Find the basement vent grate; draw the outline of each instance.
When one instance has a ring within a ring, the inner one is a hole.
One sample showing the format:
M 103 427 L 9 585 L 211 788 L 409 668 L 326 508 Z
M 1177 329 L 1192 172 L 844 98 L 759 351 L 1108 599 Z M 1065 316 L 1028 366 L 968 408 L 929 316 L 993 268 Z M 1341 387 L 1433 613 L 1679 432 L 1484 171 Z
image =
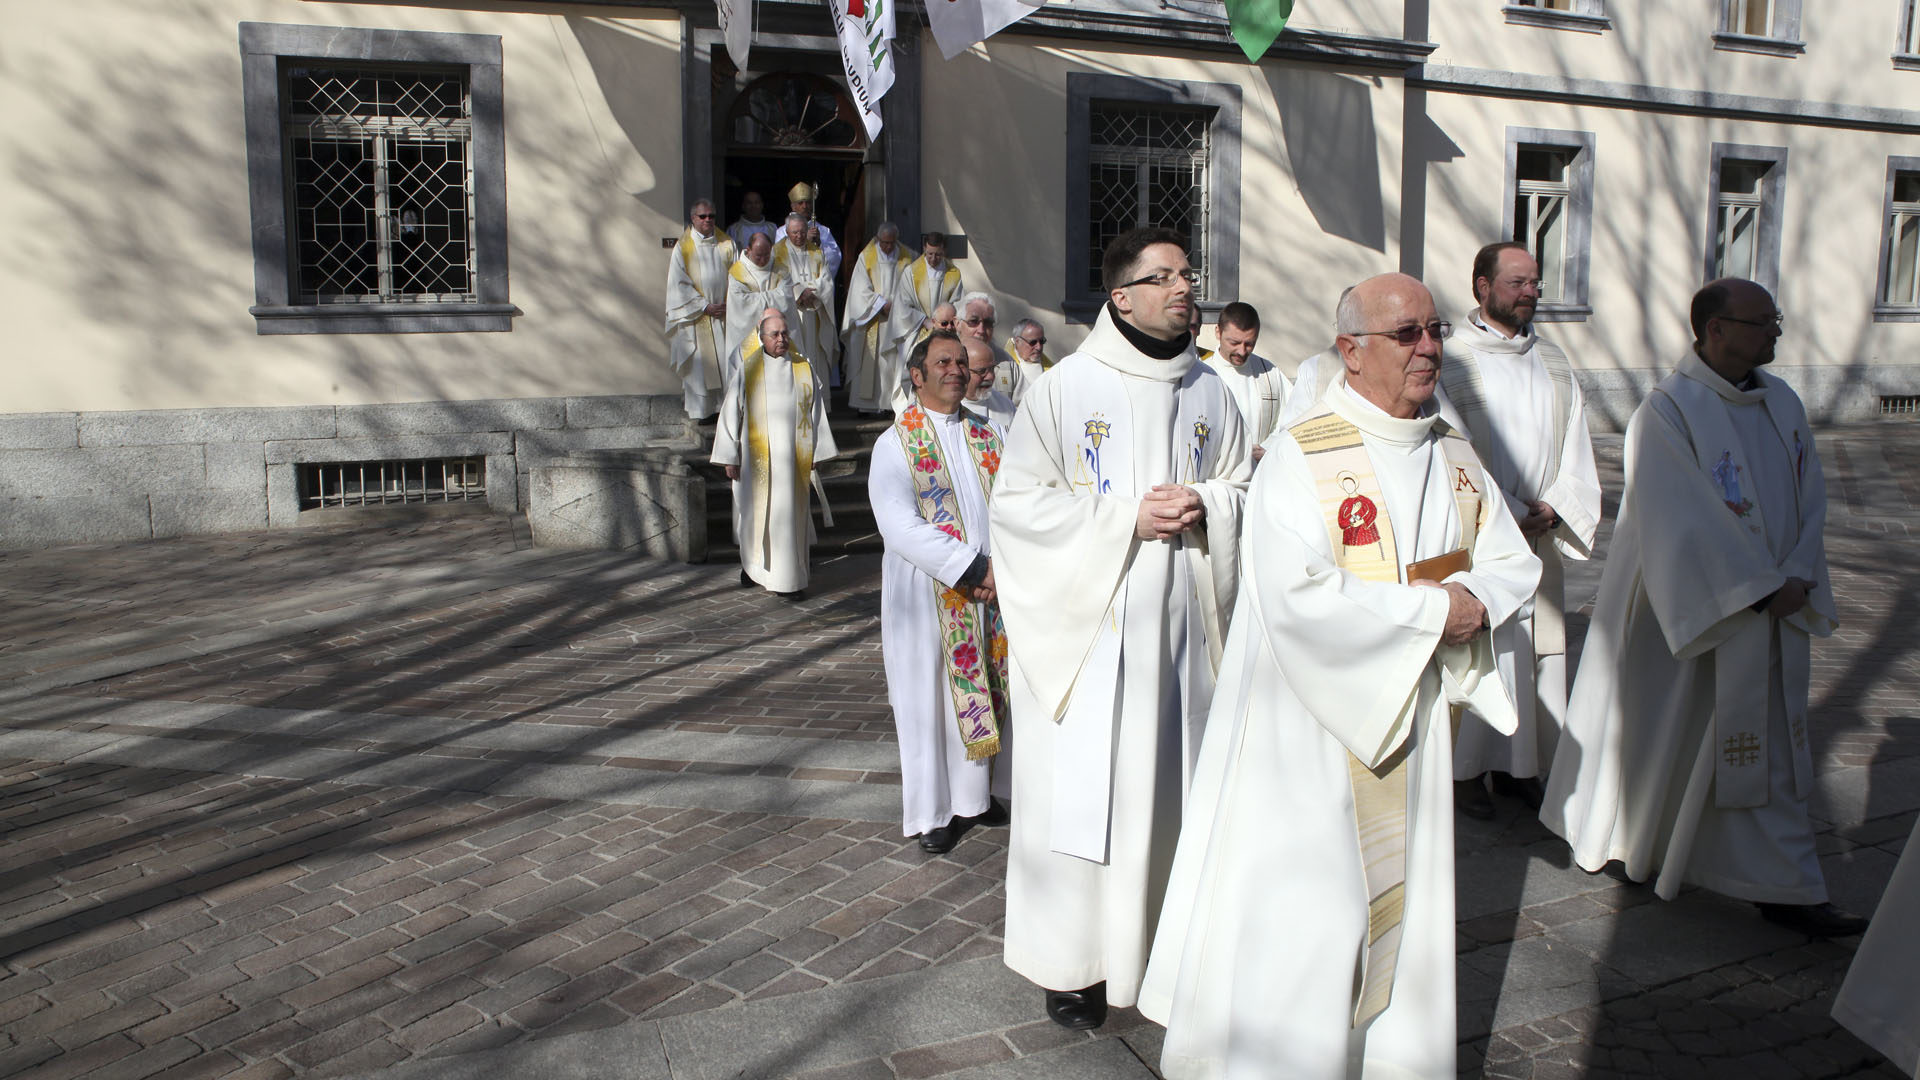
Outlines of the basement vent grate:
M 1880 416 L 1900 416 L 1913 417 L 1920 416 L 1920 395 L 1906 395 L 1886 396 L 1879 396 L 1880 408 Z
M 486 496 L 485 457 L 305 464 L 300 469 L 301 510 L 418 504 L 441 504 L 484 500 Z

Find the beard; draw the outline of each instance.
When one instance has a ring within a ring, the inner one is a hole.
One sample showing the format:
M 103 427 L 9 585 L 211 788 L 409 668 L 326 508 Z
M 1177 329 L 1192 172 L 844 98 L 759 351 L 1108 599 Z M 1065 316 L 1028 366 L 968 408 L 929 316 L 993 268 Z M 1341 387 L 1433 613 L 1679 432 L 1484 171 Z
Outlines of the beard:
M 1513 305 L 1504 306 L 1494 302 L 1490 298 L 1483 313 L 1494 321 L 1508 326 L 1523 327 L 1530 324 L 1535 308 L 1535 304 L 1516 301 Z M 1525 303 L 1524 314 L 1522 312 L 1522 303 Z

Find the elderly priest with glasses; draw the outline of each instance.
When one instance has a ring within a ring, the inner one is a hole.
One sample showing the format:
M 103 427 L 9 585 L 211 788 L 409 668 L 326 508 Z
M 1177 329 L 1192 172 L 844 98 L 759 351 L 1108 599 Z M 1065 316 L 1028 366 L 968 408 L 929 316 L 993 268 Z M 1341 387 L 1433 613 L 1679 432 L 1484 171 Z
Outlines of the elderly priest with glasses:
M 1381 1076 L 1435 1078 L 1456 1076 L 1452 729 L 1463 705 L 1510 728 L 1515 717 L 1495 671 L 1487 630 L 1510 616 L 1536 588 L 1540 567 L 1470 443 L 1432 405 L 1448 324 L 1438 319 L 1430 292 L 1415 278 L 1389 273 L 1361 283 L 1339 304 L 1337 349 L 1344 368 L 1315 406 L 1270 440 L 1246 506 L 1244 573 L 1140 1007 L 1168 1027 L 1160 1070 L 1169 1078 L 1219 1077 L 1326 1080 Z

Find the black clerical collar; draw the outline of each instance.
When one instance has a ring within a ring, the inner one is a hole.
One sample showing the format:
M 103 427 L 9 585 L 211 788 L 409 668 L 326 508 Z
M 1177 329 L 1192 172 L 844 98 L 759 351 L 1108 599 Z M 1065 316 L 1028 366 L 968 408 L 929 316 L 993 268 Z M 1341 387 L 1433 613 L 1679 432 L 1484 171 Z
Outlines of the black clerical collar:
M 1124 318 L 1110 300 L 1107 309 L 1111 320 L 1122 335 L 1133 348 L 1152 359 L 1169 360 L 1185 352 L 1189 346 L 1191 335 L 1185 333 L 1170 341 L 1155 338 L 1134 326 Z

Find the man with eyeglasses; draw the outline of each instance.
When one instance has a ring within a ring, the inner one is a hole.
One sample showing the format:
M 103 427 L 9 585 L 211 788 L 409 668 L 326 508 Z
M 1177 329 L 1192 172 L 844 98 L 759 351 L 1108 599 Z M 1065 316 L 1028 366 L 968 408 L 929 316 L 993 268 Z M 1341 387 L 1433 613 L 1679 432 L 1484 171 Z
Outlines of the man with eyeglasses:
M 1272 437 L 1246 504 L 1244 574 L 1140 1008 L 1168 1026 L 1160 1069 L 1171 1080 L 1220 1076 L 1339 1080 L 1360 1076 L 1450 1077 L 1456 1075 L 1455 944 L 1451 716 L 1467 702 L 1494 716 L 1503 698 L 1485 632 L 1518 608 L 1537 586 L 1539 566 L 1469 443 L 1434 405 L 1442 345 L 1450 329 L 1418 279 L 1389 273 L 1360 283 L 1338 306 L 1336 339 L 1343 370 L 1306 415 Z
M 994 359 L 993 388 L 1017 404 L 1026 389 L 1023 375 L 1011 358 L 994 345 L 992 339 L 997 323 L 995 304 L 987 293 L 975 291 L 964 295 L 957 306 L 960 313 L 959 328 L 962 338 L 984 344 Z
M 1823 540 L 1825 492 L 1821 466 L 1802 403 L 1790 386 L 1760 369 L 1773 361 L 1782 318 L 1766 288 L 1745 279 L 1720 279 L 1702 288 L 1691 301 L 1694 348 L 1636 409 L 1627 426 L 1625 487 L 1540 819 L 1570 843 L 1576 863 L 1593 872 L 1618 859 L 1632 880 L 1654 879 L 1656 896 L 1671 900 L 1685 883 L 1756 903 L 1765 919 L 1817 938 L 1860 933 L 1866 921 L 1830 904 L 1808 807 L 1815 777 L 1807 730 L 1811 638 L 1831 636 L 1837 624 Z
M 1462 718 L 1455 750 L 1456 807 L 1465 814 L 1485 821 L 1495 816 L 1486 781 L 1495 793 L 1519 798 L 1537 812 L 1565 713 L 1567 696 L 1563 559 L 1589 559 L 1601 512 L 1601 491 L 1580 387 L 1564 351 L 1540 334 L 1533 320 L 1541 293 L 1538 264 L 1523 244 L 1504 242 L 1483 246 L 1473 261 L 1471 283 L 1476 303 L 1445 348 L 1440 393 L 1457 412 L 1543 567 L 1541 589 L 1514 619 L 1495 628 L 1492 640 L 1502 679 L 1520 720 L 1513 735 L 1501 735 L 1472 713 Z
M 808 243 L 817 246 L 824 256 L 828 271 L 828 280 L 836 280 L 842 260 L 842 251 L 830 227 L 818 220 L 815 211 L 819 189 L 804 181 L 795 184 L 788 193 L 791 214 L 798 214 L 806 224 Z
M 702 198 L 690 207 L 690 223 L 668 259 L 665 331 L 669 336 L 669 363 L 683 381 L 683 403 L 690 419 L 703 420 L 714 415 L 720 405 L 727 354 L 725 328 L 728 270 L 738 256 L 733 241 L 716 228 L 716 208 L 711 200 Z
M 881 350 L 894 291 L 906 261 L 901 255 L 905 248 L 899 242 L 897 225 L 884 221 L 875 232 L 875 238 L 862 250 L 850 275 L 849 294 L 842 323 L 843 339 L 843 372 L 850 406 L 866 416 L 887 408 L 892 398 L 891 365 L 885 363 Z
M 1015 735 L 1014 816 L 1008 871 L 1005 959 L 1015 971 L 1044 988 L 1048 1017 L 1071 1029 L 1103 1024 L 1109 1005 L 1130 1006 L 1138 993 L 1214 677 L 1214 667 L 1235 598 L 1240 510 L 1247 476 L 1246 435 L 1219 376 L 1197 362 L 1186 323 L 1196 295 L 1182 233 L 1140 228 L 1114 239 L 1102 258 L 1107 300 L 1083 346 L 1030 388 L 1014 419 L 990 514 L 998 590 L 1010 638 Z
M 1004 434 L 1010 427 L 1017 410 L 1016 403 L 995 386 L 995 376 L 1000 364 L 996 353 L 986 342 L 971 338 L 964 338 L 969 384 L 963 407 Z
M 727 363 L 724 374 L 729 386 L 738 369 L 742 353 L 755 334 L 759 314 L 769 309 L 777 310 L 789 324 L 795 313 L 794 298 L 787 276 L 772 256 L 773 244 L 767 235 L 756 233 L 750 237 L 741 254 L 729 270 L 726 299 Z
M 1043 373 L 1054 365 L 1055 361 L 1045 353 L 1045 348 L 1048 340 L 1044 328 L 1032 318 L 1023 318 L 1017 324 L 1007 343 L 1006 348 L 1020 369 L 1020 380 L 1023 385 L 1029 385 Z
M 1208 363 L 1222 378 L 1240 411 L 1249 433 L 1251 460 L 1257 463 L 1264 455 L 1263 445 L 1286 406 L 1291 387 L 1290 380 L 1271 363 L 1253 352 L 1261 332 L 1258 310 L 1243 302 L 1235 301 L 1222 308 L 1217 324 L 1218 351 Z

